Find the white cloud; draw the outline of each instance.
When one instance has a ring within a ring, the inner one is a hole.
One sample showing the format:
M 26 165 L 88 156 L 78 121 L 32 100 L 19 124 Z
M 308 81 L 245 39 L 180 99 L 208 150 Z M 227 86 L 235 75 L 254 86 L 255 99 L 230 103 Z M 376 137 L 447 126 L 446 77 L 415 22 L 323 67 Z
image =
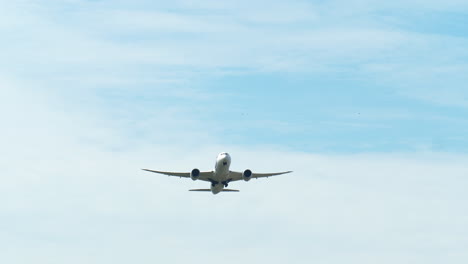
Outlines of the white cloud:
M 465 40 L 397 30 L 371 18 L 359 19 L 354 16 L 379 9 L 365 0 L 344 11 L 344 19 L 335 21 L 344 10 L 297 2 L 286 5 L 277 2 L 260 9 L 264 3 L 180 1 L 176 5 L 178 11 L 168 11 L 172 5 L 164 4 L 162 10 L 144 10 L 136 8 L 111 7 L 105 3 L 69 1 L 64 9 L 55 1 L 43 6 L 36 2 L 23 1 L 21 6 L 2 2 L 0 30 L 6 41 L 2 42 L 0 69 L 4 75 L 13 76 L 13 81 L 0 80 L 1 149 L 0 222 L 5 230 L 0 241 L 0 261 L 17 263 L 35 263 L 169 262 L 206 261 L 291 263 L 375 263 L 416 262 L 439 263 L 452 256 L 451 263 L 466 263 L 467 213 L 461 209 L 466 203 L 466 156 L 437 153 L 337 155 L 316 155 L 271 148 L 230 146 L 214 127 L 193 116 L 209 95 L 192 88 L 187 80 L 199 75 L 224 72 L 223 68 L 238 68 L 242 71 L 320 72 L 355 71 L 360 79 L 374 78 L 400 88 L 422 78 L 432 84 L 432 73 L 439 71 L 444 80 L 461 74 L 466 67 L 446 68 L 465 51 Z M 230 151 L 234 158 L 233 169 L 249 168 L 260 171 L 293 169 L 296 173 L 286 176 L 231 185 L 242 190 L 239 194 L 205 195 L 185 191 L 206 184 L 152 175 L 139 171 L 142 166 L 170 170 L 211 169 L 214 156 L 221 151 Z M 127 85 L 142 82 L 152 85 L 151 101 L 139 107 L 121 101 L 103 108 L 95 92 L 123 82 Z M 462 86 L 454 93 L 438 92 L 434 86 L 426 97 L 449 104 L 464 91 Z M 161 98 L 196 98 L 198 106 L 167 106 Z M 173 84 L 188 86 L 181 91 L 164 91 Z M 426 91 L 403 90 L 412 96 L 422 95 Z M 417 68 L 426 62 L 427 68 Z M 347 65 L 356 65 L 353 71 Z
M 211 264 L 224 258 L 227 263 L 257 261 L 303 263 L 341 263 L 345 260 L 352 263 L 378 263 L 413 262 L 438 263 L 449 255 L 456 256 L 450 263 L 466 263 L 467 212 L 461 209 L 468 200 L 464 187 L 467 183 L 467 156 L 439 153 L 410 153 L 343 155 L 318 155 L 271 148 L 222 145 L 200 140 L 199 133 L 208 132 L 194 123 L 184 123 L 185 129 L 181 131 L 162 125 L 144 129 L 156 132 L 141 138 L 146 143 L 116 150 L 112 148 L 120 141 L 129 142 L 119 128 L 119 120 L 107 120 L 98 109 L 88 112 L 81 108 L 65 112 L 57 102 L 62 98 L 26 89 L 27 85 L 11 81 L 2 81 L 1 106 L 2 129 L 0 135 L 2 148 L 0 208 L 2 226 L 6 226 L 0 242 L 2 262 L 35 263 L 90 263 L 138 261 L 142 263 L 204 261 Z M 241 193 L 213 195 L 187 192 L 190 188 L 205 187 L 206 183 L 155 175 L 139 171 L 141 167 L 170 170 L 211 169 L 215 155 L 221 151 L 230 151 L 233 157 L 233 169 L 240 170 L 247 168 L 257 171 L 295 170 L 293 174 L 262 180 L 231 183 L 232 188 L 241 188 Z M 179 138 L 163 143 L 157 141 L 160 137 Z M 86 140 L 88 135 L 93 136 L 93 143 Z M 137 124 L 146 120 L 130 120 Z
M 385 61 L 389 59 L 388 53 L 392 52 L 396 58 L 411 54 L 415 56 L 424 56 L 418 51 L 422 48 L 430 52 L 439 47 L 432 37 L 388 28 L 385 24 L 349 17 L 345 21 L 329 19 L 339 16 L 321 6 L 315 6 L 300 2 L 288 4 L 286 9 L 282 4 L 275 2 L 265 8 L 253 8 L 249 5 L 238 4 L 223 9 L 226 13 L 201 14 L 181 11 L 149 10 L 130 10 L 91 3 L 77 5 L 81 8 L 63 10 L 68 19 L 55 16 L 44 8 L 30 7 L 21 12 L 15 9 L 5 11 L 5 13 L 17 13 L 16 23 L 10 24 L 15 30 L 7 34 L 13 41 L 4 43 L 11 64 L 31 64 L 35 66 L 46 65 L 54 70 L 65 63 L 103 68 L 118 65 L 131 65 L 146 64 L 164 66 L 183 66 L 209 70 L 221 67 L 240 67 L 253 70 L 272 71 L 334 71 L 339 64 L 359 64 L 369 61 Z M 184 6 L 191 7 L 189 3 L 184 2 L 174 5 L 182 11 Z M 253 23 L 251 19 L 274 23 L 263 25 Z M 295 20 L 287 17 L 298 17 L 303 19 L 302 24 L 297 24 Z M 263 5 L 265 3 L 253 3 L 254 7 Z M 349 12 L 356 12 L 357 8 L 352 8 Z M 163 4 L 162 9 L 169 7 Z M 267 11 L 267 17 L 263 15 Z
M 0 30 L 5 40 L 0 46 L 2 72 L 18 79 L 28 78 L 43 83 L 43 89 L 75 89 L 102 90 L 117 86 L 123 87 L 150 86 L 158 91 L 186 87 L 203 78 L 231 74 L 275 72 L 314 75 L 335 74 L 395 90 L 400 95 L 443 105 L 466 107 L 465 70 L 466 38 L 417 33 L 402 28 L 398 17 L 382 14 L 381 10 L 396 10 L 402 3 L 383 4 L 372 1 L 356 1 L 351 4 L 334 1 L 320 4 L 297 1 L 286 4 L 279 2 L 215 2 L 181 1 L 172 4 L 160 3 L 143 8 L 148 2 L 140 1 L 131 6 L 123 2 L 108 4 L 104 2 L 71 1 L 63 5 L 53 1 L 43 5 L 33 2 L 24 1 L 19 4 L 2 3 Z M 463 9 L 456 0 L 442 3 L 430 2 L 426 7 L 432 10 L 443 11 L 452 8 Z M 193 95 L 199 92 L 184 88 L 182 93 Z M 410 2 L 408 8 L 415 8 L 416 2 Z

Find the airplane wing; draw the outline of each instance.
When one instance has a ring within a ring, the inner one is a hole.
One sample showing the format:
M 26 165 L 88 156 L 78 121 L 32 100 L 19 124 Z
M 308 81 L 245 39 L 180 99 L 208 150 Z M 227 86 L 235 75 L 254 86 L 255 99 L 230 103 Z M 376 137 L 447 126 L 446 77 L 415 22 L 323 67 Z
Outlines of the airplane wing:
M 275 176 L 285 174 L 293 172 L 291 171 L 284 171 L 286 172 L 270 173 L 252 173 L 252 174 L 250 178 L 257 178 L 255 179 L 262 178 L 267 178 L 273 176 Z M 242 174 L 243 176 L 243 172 L 230 171 L 229 178 L 230 180 L 228 181 L 236 181 L 241 180 L 243 179 Z
M 142 170 L 155 173 L 171 176 L 183 178 L 190 178 L 190 172 L 169 172 L 152 170 L 146 169 L 142 169 Z M 198 178 L 199 180 L 211 182 L 212 181 L 211 179 L 213 176 L 213 171 L 208 171 L 210 172 L 200 172 L 200 174 Z

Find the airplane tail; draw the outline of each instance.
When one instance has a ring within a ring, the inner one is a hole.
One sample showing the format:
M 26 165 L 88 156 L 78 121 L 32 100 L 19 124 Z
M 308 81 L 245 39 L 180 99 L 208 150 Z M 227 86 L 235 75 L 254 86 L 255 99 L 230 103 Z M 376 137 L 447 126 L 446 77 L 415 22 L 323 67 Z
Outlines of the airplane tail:
M 190 189 L 189 191 L 205 192 L 211 192 L 211 189 Z M 239 192 L 239 190 L 229 189 L 224 189 L 220 191 L 224 192 Z

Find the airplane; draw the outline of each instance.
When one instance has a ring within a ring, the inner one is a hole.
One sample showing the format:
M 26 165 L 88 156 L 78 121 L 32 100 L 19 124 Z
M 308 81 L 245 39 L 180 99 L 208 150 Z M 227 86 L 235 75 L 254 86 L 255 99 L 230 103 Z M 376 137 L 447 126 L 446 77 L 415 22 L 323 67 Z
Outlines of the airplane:
M 142 170 L 155 173 L 183 178 L 190 178 L 194 181 L 199 180 L 211 182 L 211 186 L 210 189 L 192 189 L 188 191 L 207 192 L 211 192 L 215 195 L 221 192 L 239 192 L 239 190 L 229 189 L 225 189 L 230 182 L 241 180 L 248 182 L 251 178 L 262 178 L 290 173 L 293 171 L 289 171 L 274 173 L 254 173 L 249 169 L 247 169 L 242 172 L 238 172 L 229 170 L 231 162 L 231 158 L 229 154 L 225 152 L 218 154 L 216 161 L 214 170 L 203 172 L 196 168 L 189 172 L 171 172 L 142 169 Z

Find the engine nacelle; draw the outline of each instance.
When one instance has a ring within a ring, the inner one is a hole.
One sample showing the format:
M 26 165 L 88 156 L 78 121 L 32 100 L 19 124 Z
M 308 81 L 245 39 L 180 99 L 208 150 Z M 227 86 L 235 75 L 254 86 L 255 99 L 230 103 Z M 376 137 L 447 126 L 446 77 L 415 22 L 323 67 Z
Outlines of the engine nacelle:
M 246 181 L 246 182 L 250 180 L 252 175 L 252 171 L 248 169 L 244 171 L 242 175 L 244 181 Z
M 197 180 L 200 175 L 200 170 L 195 168 L 195 169 L 192 170 L 190 174 L 190 178 L 194 181 Z

